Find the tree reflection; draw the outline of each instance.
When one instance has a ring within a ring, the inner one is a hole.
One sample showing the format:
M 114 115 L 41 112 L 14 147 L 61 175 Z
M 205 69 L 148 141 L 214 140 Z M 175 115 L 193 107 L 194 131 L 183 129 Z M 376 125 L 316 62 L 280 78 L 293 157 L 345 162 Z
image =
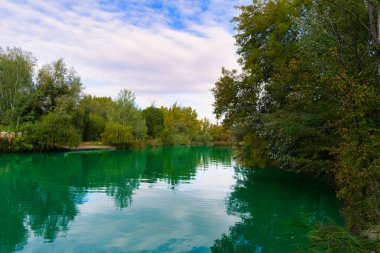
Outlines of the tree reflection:
M 103 192 L 114 199 L 116 208 L 126 208 L 131 204 L 134 191 L 140 187 L 141 182 L 154 184 L 160 181 L 166 182 L 171 189 L 176 189 L 178 184 L 189 181 L 194 178 L 198 167 L 207 168 L 210 163 L 226 162 L 228 165 L 231 161 L 231 148 L 208 148 L 178 147 L 170 148 L 149 149 L 141 151 L 115 151 L 56 153 L 6 154 L 0 155 L 0 194 L 1 198 L 0 213 L 0 252 L 8 252 L 22 249 L 31 235 L 44 238 L 47 242 L 51 242 L 58 236 L 67 232 L 70 224 L 79 213 L 78 204 L 85 203 L 87 191 L 98 191 Z
M 233 191 L 226 200 L 227 212 L 232 215 L 236 215 L 240 217 L 241 221 L 230 227 L 228 233 L 222 235 L 220 239 L 215 240 L 214 244 L 211 248 L 211 252 L 291 252 L 297 249 L 307 246 L 309 240 L 304 236 L 308 233 L 308 228 L 304 226 L 296 226 L 296 224 L 323 222 L 326 217 L 330 217 L 339 222 L 342 222 L 338 210 L 334 195 L 329 188 L 302 177 L 298 177 L 282 171 L 274 170 L 268 171 L 236 168 L 236 173 L 237 181 Z
M 53 166 L 56 157 L 50 157 L 53 159 L 47 159 L 37 155 L 5 155 L 0 158 L 0 194 L 1 198 L 0 215 L 1 230 L 0 235 L 0 248 L 1 252 L 6 252 L 21 249 L 26 242 L 32 230 L 34 235 L 42 237 L 48 241 L 52 241 L 57 237 L 58 233 L 67 231 L 69 222 L 74 219 L 78 212 L 75 205 L 82 200 L 83 196 L 78 192 L 71 191 L 69 185 L 65 182 L 64 171 L 55 170 Z M 47 167 L 41 171 L 39 167 L 42 161 Z

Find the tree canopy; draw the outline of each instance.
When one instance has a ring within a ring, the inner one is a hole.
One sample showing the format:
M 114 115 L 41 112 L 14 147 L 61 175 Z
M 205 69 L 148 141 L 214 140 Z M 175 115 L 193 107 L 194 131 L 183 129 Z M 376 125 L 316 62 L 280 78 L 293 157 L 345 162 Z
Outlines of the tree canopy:
M 67 67 L 63 59 L 59 59 L 36 70 L 36 60 L 31 53 L 26 52 L 19 48 L 8 48 L 4 50 L 0 48 L 0 151 L 50 150 L 76 146 L 82 141 L 87 142 L 110 144 L 120 148 L 141 147 L 147 144 L 151 146 L 170 145 L 209 145 L 214 138 L 218 144 L 224 144 L 229 142 L 229 138 L 225 138 L 226 130 L 218 125 L 212 125 L 213 135 L 209 133 L 211 125 L 197 118 L 197 113 L 190 107 L 184 107 L 174 104 L 171 108 L 150 106 L 142 110 L 137 105 L 134 93 L 127 89 L 121 90 L 116 98 L 91 96 L 83 93 L 83 85 L 80 77 L 73 68 Z
M 338 186 L 338 195 L 345 204 L 348 226 L 356 232 L 379 222 L 380 184 L 380 130 L 379 41 L 378 36 L 380 28 L 377 23 L 379 3 L 372 1 L 343 1 L 329 0 L 309 1 L 287 0 L 273 1 L 254 1 L 251 5 L 239 7 L 240 13 L 234 20 L 236 27 L 236 41 L 242 72 L 223 69 L 222 74 L 212 91 L 215 97 L 215 114 L 224 120 L 224 125 L 230 127 L 239 145 L 240 157 L 245 164 L 252 166 L 266 166 L 274 162 L 279 163 L 282 167 L 328 180 Z

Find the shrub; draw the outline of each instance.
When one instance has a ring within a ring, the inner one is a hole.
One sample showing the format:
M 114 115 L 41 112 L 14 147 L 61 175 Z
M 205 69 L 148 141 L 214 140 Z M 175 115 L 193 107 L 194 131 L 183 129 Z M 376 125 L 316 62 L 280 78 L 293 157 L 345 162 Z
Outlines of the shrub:
M 78 146 L 80 142 L 80 136 L 73 125 L 72 120 L 70 116 L 62 113 L 50 113 L 47 115 L 42 117 L 40 121 L 38 122 L 25 133 L 30 141 L 37 148 L 43 150 L 50 150 L 57 149 L 61 148 L 65 146 L 71 147 Z
M 191 143 L 191 141 L 190 136 L 183 134 L 173 134 L 169 135 L 167 139 L 168 139 L 167 144 L 172 146 L 185 145 L 190 145 Z
M 212 138 L 208 133 L 204 133 L 199 135 L 194 138 L 193 144 L 198 145 L 210 145 L 212 142 Z
M 152 148 L 153 147 L 161 147 L 163 144 L 161 138 L 154 138 L 156 139 L 151 139 L 146 141 L 146 147 Z
M 106 144 L 115 146 L 119 148 L 126 148 L 131 146 L 133 142 L 133 136 L 132 131 L 133 131 L 131 126 L 124 126 L 120 124 L 116 123 L 107 123 L 105 127 L 104 133 L 102 135 L 102 142 Z

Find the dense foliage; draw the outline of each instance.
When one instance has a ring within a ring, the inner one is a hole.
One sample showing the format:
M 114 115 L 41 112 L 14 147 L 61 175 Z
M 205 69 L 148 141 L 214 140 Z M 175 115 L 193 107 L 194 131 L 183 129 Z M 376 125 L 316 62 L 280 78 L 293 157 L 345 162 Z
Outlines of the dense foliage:
M 240 57 L 239 61 L 243 69 L 242 73 L 223 69 L 222 73 L 213 90 L 215 98 L 215 112 L 218 117 L 224 117 L 224 124 L 232 129 L 234 135 L 239 144 L 240 157 L 245 164 L 252 166 L 265 166 L 274 161 L 278 162 L 285 168 L 329 180 L 337 186 L 337 194 L 344 204 L 348 227 L 357 232 L 369 229 L 380 222 L 380 90 L 379 81 L 380 59 L 379 26 L 377 19 L 380 14 L 380 6 L 377 1 L 299 0 L 253 1 L 252 5 L 239 7 L 241 14 L 235 18 L 237 33 L 235 37 Z
M 102 139 L 103 143 L 116 146 L 117 147 L 125 148 L 131 146 L 133 142 L 133 131 L 131 126 L 122 125 L 118 123 L 108 123 L 105 128 L 104 132 L 102 135 Z
M 26 116 L 24 112 L 29 106 L 31 98 L 30 96 L 35 88 L 32 80 L 33 76 L 33 71 L 35 64 L 35 59 L 28 53 L 16 48 L 12 49 L 8 49 L 5 51 L 0 48 L 0 110 L 1 114 L 0 121 L 0 125 L 15 125 L 16 128 L 20 121 L 24 120 Z
M 146 122 L 147 130 L 147 135 L 152 138 L 156 138 L 160 136 L 163 130 L 164 126 L 164 116 L 162 110 L 161 110 L 153 105 L 151 105 L 143 110 L 142 113 L 144 118 Z
M 17 151 L 40 150 L 51 150 L 78 146 L 81 141 L 97 143 L 101 142 L 121 148 L 136 147 L 143 147 L 146 143 L 151 146 L 170 145 L 205 145 L 212 144 L 213 140 L 219 144 L 229 143 L 229 133 L 224 127 L 217 125 L 212 125 L 207 121 L 197 119 L 197 113 L 191 107 L 183 107 L 176 104 L 169 108 L 163 107 L 158 108 L 153 105 L 142 110 L 138 107 L 135 101 L 135 96 L 130 90 L 121 90 L 117 98 L 113 100 L 108 97 L 99 97 L 83 94 L 81 80 L 73 68 L 68 68 L 62 59 L 44 65 L 36 71 L 36 59 L 29 53 L 17 48 L 8 48 L 4 50 L 0 48 L 0 151 L 12 152 Z
M 49 150 L 57 148 L 63 146 L 73 147 L 78 145 L 80 141 L 80 137 L 73 124 L 70 116 L 65 114 L 59 113 L 50 113 L 44 116 L 30 128 L 28 132 L 25 132 L 25 135 L 30 139 L 30 143 L 34 144 L 34 147 L 43 150 Z

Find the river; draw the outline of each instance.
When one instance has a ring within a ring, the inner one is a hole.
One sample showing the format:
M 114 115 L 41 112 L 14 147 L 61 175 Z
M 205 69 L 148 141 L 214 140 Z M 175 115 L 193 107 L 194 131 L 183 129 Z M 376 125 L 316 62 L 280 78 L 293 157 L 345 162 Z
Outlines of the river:
M 309 231 L 303 224 L 332 222 L 343 224 L 333 189 L 312 180 L 276 169 L 248 169 L 239 167 L 233 159 L 231 147 L 168 147 L 159 149 L 50 153 L 0 154 L 0 252 L 213 252 L 290 252 L 308 245 L 307 235 Z

